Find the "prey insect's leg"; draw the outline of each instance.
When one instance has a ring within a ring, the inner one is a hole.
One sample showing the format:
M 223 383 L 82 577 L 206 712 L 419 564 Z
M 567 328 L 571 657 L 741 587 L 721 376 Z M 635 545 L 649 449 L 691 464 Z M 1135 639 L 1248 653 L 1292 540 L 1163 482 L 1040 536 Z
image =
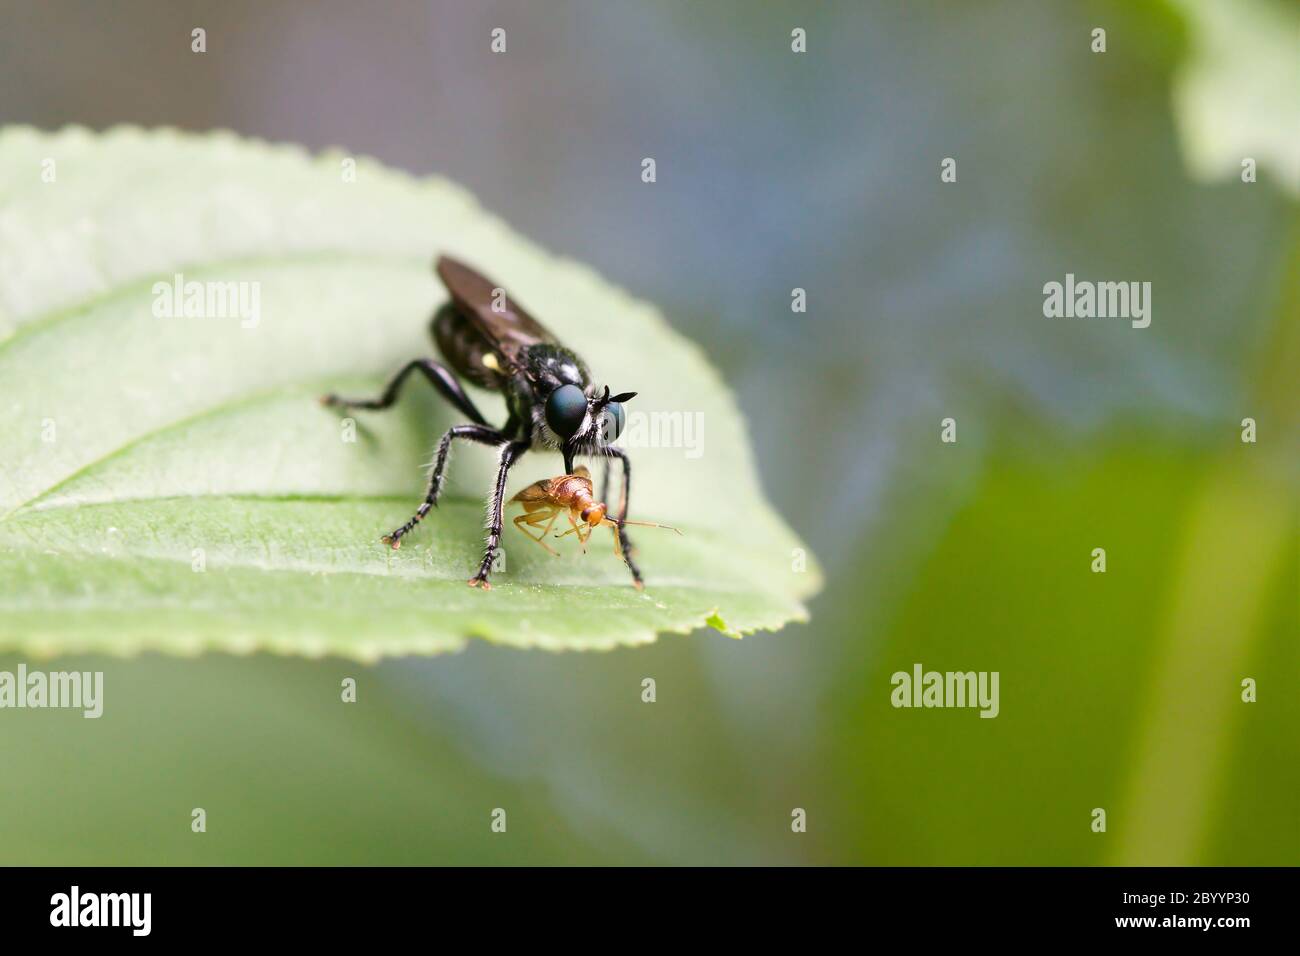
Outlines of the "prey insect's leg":
M 482 586 L 486 591 L 490 587 L 488 580 L 496 550 L 499 545 L 502 527 L 505 488 L 509 470 L 531 445 L 528 441 L 510 441 L 500 436 L 505 443 L 501 444 L 500 463 L 496 482 L 492 498 L 489 504 L 489 525 L 484 556 L 477 572 L 467 583 L 472 587 Z
M 559 509 L 557 509 L 552 512 L 549 520 L 543 529 L 539 538 L 539 543 L 542 543 L 542 541 L 554 525 L 559 513 Z M 554 555 L 558 556 L 558 552 L 553 551 L 548 545 L 548 550 L 551 550 Z
M 443 475 L 453 440 L 460 438 L 484 444 L 495 445 L 505 440 L 505 436 L 488 427 L 477 425 L 461 425 L 449 429 L 442 437 L 439 443 L 434 464 L 431 470 L 425 498 L 413 516 L 404 524 L 381 539 L 395 549 L 399 548 L 401 538 L 415 527 L 436 504 L 442 487 Z
M 587 550 L 587 540 L 591 531 L 589 531 L 584 535 L 584 525 L 575 520 L 571 511 L 566 511 L 566 516 L 571 526 L 570 531 L 564 532 L 564 536 L 570 533 L 576 533 L 583 553 L 585 554 Z
M 475 423 L 486 426 L 487 422 L 455 377 L 445 366 L 428 359 L 417 359 L 408 363 L 392 378 L 379 399 L 345 399 L 331 393 L 321 397 L 322 404 L 335 407 L 380 410 L 389 408 L 396 402 L 405 379 L 415 370 L 421 371 L 439 394 Z
M 540 511 L 522 514 L 514 518 L 513 522 L 515 526 L 551 554 L 558 557 L 559 553 L 546 543 L 544 539 L 553 525 L 560 510 L 556 508 L 549 511 Z M 541 524 L 544 519 L 546 523 L 536 537 L 525 526 L 536 527 Z
M 600 452 L 606 457 L 616 457 L 621 460 L 623 477 L 622 481 L 620 499 L 617 515 L 617 532 L 622 544 L 624 562 L 628 567 L 634 579 L 634 586 L 639 590 L 643 588 L 643 578 L 633 556 L 633 545 L 626 533 L 626 520 L 630 490 L 630 461 L 626 451 L 616 446 L 606 444 Z

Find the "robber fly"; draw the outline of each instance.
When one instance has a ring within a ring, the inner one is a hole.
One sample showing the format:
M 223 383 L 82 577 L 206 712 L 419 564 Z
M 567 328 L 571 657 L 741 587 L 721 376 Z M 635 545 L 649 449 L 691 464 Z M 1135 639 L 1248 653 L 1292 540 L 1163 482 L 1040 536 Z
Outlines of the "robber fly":
M 450 369 L 431 359 L 413 359 L 393 377 L 379 398 L 367 400 L 346 399 L 332 394 L 321 397 L 322 404 L 341 408 L 386 409 L 395 404 L 404 381 L 414 370 L 422 373 L 438 393 L 472 422 L 449 428 L 438 443 L 424 499 L 410 519 L 381 539 L 394 549 L 437 503 L 451 444 L 458 439 L 491 446 L 498 450 L 498 471 L 488 507 L 488 529 L 484 557 L 468 585 L 487 589 L 493 558 L 500 541 L 506 480 L 511 467 L 530 449 L 560 451 L 566 473 L 574 472 L 574 457 L 582 455 L 622 461 L 621 499 L 616 521 L 621 533 L 623 558 L 640 588 L 642 579 L 623 528 L 628 506 L 630 466 L 626 452 L 612 444 L 624 426 L 623 404 L 636 395 L 635 391 L 611 395 L 608 386 L 598 390 L 585 363 L 494 283 L 461 262 L 442 255 L 436 262 L 436 272 L 452 299 L 437 310 L 431 322 L 431 334 L 445 361 L 471 384 L 504 394 L 508 418 L 500 429 L 490 426 Z M 609 465 L 606 461 L 605 487 L 608 491 Z
M 622 558 L 625 554 L 623 538 L 626 525 L 663 528 L 681 534 L 680 529 L 656 523 L 625 520 L 618 522 L 607 518 L 607 506 L 595 499 L 590 474 L 586 466 L 578 466 L 573 473 L 539 481 L 519 491 L 510 501 L 522 505 L 525 512 L 512 519 L 515 526 L 553 555 L 559 555 L 544 539 L 562 513 L 571 527 L 556 536 L 561 537 L 576 532 L 584 553 L 591 535 L 598 527 L 607 526 L 613 529 L 615 554 Z M 634 586 L 640 589 L 643 583 L 634 576 Z

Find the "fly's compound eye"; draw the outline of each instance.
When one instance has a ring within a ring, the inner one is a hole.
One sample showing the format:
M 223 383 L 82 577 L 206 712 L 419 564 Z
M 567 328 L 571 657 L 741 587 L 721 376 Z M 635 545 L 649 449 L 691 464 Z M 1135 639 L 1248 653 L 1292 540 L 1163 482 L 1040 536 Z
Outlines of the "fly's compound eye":
M 625 423 L 625 412 L 621 403 L 611 401 L 606 404 L 601 412 L 600 431 L 601 440 L 605 443 L 612 443 L 617 439 L 623 430 Z
M 565 439 L 570 438 L 578 432 L 586 414 L 588 405 L 586 396 L 581 388 L 571 384 L 565 384 L 555 389 L 548 398 L 545 407 L 546 422 L 553 432 Z

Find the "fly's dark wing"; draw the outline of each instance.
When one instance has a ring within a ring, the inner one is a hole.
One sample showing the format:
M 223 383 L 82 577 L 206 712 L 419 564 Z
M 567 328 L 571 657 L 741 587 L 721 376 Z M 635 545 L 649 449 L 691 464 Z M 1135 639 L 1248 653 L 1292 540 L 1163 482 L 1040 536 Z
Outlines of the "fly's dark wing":
M 496 353 L 503 364 L 517 368 L 523 366 L 522 351 L 529 346 L 540 344 L 558 344 L 556 338 L 506 293 L 497 294 L 498 286 L 469 266 L 447 256 L 440 256 L 435 269 L 461 314 L 471 322 L 475 330 Z M 493 305 L 498 305 L 503 311 L 495 311 Z

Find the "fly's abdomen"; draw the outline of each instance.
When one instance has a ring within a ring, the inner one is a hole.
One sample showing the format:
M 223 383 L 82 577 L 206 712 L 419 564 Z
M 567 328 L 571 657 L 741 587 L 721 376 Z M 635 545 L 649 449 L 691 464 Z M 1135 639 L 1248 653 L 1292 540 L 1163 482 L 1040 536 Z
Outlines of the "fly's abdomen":
M 435 314 L 431 323 L 431 334 L 444 360 L 459 374 L 477 386 L 491 390 L 500 391 L 505 377 L 502 372 L 496 352 L 477 330 L 471 321 L 467 320 L 451 302 L 441 307 Z

